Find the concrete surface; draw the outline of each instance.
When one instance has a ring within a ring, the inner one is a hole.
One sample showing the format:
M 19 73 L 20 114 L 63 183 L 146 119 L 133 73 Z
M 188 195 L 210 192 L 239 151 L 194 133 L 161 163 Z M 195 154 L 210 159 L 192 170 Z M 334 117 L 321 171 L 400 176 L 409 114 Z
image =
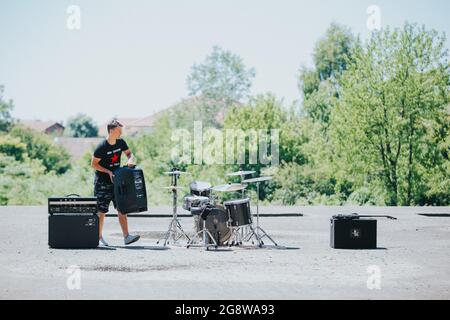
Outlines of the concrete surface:
M 304 207 L 265 207 L 261 212 L 300 212 L 304 217 L 267 217 L 260 219 L 264 229 L 286 248 L 282 249 L 267 248 L 259 249 L 248 247 L 216 252 L 197 248 L 171 247 L 165 251 L 156 245 L 156 240 L 167 228 L 169 218 L 130 218 L 130 230 L 143 236 L 141 241 L 129 247 L 124 247 L 117 218 L 106 218 L 105 237 L 113 247 L 90 250 L 61 250 L 49 249 L 47 243 L 47 207 L 0 207 L 0 299 L 7 299 L 374 299 L 450 299 L 450 216 L 450 208 Z M 334 214 L 351 212 L 394 215 L 400 219 L 395 221 L 380 219 L 378 223 L 378 250 L 334 250 L 329 247 L 329 217 Z M 185 229 L 192 230 L 193 218 L 182 218 L 181 222 Z M 75 281 L 77 272 L 69 274 L 71 265 L 79 267 L 79 282 Z M 441 213 L 445 217 L 424 217 L 418 213 Z M 150 212 L 170 211 L 169 207 L 150 208 Z

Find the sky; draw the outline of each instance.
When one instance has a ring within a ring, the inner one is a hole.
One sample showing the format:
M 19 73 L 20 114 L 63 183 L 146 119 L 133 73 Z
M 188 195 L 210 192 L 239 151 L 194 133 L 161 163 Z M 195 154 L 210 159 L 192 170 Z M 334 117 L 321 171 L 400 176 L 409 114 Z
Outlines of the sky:
M 215 45 L 240 55 L 247 67 L 255 67 L 256 73 L 250 94 L 272 92 L 287 105 L 300 98 L 297 81 L 300 66 L 311 66 L 313 47 L 333 21 L 345 25 L 364 39 L 369 36 L 367 7 L 377 5 L 380 9 L 381 26 L 399 27 L 406 21 L 422 24 L 450 35 L 450 0 L 317 0 L 313 1 L 295 0 L 122 0 L 0 0 L 0 85 L 5 86 L 4 99 L 12 99 L 15 105 L 12 115 L 17 118 L 64 121 L 80 112 L 90 116 L 99 124 L 113 117 L 144 117 L 166 108 L 188 96 L 186 78 L 193 64 L 202 62 Z M 72 4 L 80 8 L 81 29 L 67 29 L 67 21 L 70 16 L 67 10 Z

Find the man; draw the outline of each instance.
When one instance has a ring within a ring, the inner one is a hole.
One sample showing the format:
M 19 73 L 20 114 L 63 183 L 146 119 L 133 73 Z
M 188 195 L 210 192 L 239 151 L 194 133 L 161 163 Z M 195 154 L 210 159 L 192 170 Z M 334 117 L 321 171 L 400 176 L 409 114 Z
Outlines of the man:
M 91 165 L 95 170 L 94 194 L 97 198 L 99 210 L 99 227 L 100 243 L 105 246 L 109 245 L 102 236 L 102 232 L 105 216 L 109 209 L 109 205 L 112 200 L 115 208 L 117 209 L 114 197 L 114 171 L 120 167 L 120 160 L 123 151 L 128 158 L 127 164 L 131 167 L 135 165 L 135 159 L 130 150 L 127 144 L 121 137 L 123 124 L 116 120 L 112 120 L 107 124 L 108 137 L 100 143 L 96 148 L 93 155 Z M 119 222 L 123 233 L 125 246 L 140 240 L 140 237 L 129 234 L 128 229 L 128 223 L 126 215 L 117 210 Z

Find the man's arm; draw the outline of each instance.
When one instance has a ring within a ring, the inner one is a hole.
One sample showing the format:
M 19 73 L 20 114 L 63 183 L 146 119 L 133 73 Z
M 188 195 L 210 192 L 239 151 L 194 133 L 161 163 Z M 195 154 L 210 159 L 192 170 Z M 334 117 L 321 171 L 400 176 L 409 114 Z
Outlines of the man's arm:
M 128 159 L 128 166 L 132 167 L 136 165 L 135 160 L 135 158 L 130 149 L 125 150 L 124 152 Z M 130 159 L 131 160 L 134 160 L 132 161 L 131 162 L 130 164 Z
M 101 166 L 99 163 L 102 160 L 99 158 L 97 158 L 93 156 L 91 162 L 91 167 L 100 172 L 102 172 L 107 173 L 110 177 L 112 183 L 113 181 L 114 174 L 109 170 Z
M 132 155 L 132 153 L 130 149 L 125 150 L 124 152 L 128 159 L 130 159 Z

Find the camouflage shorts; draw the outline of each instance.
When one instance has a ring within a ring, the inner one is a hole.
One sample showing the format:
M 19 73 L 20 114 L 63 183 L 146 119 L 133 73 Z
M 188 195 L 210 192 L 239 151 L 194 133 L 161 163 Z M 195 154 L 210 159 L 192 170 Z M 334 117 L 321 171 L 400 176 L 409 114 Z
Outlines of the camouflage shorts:
M 114 197 L 114 185 L 109 183 L 99 182 L 97 181 L 94 185 L 94 196 L 97 197 L 98 208 L 100 212 L 105 213 L 109 212 L 109 207 L 111 200 L 113 203 L 115 209 L 116 207 L 116 203 Z

